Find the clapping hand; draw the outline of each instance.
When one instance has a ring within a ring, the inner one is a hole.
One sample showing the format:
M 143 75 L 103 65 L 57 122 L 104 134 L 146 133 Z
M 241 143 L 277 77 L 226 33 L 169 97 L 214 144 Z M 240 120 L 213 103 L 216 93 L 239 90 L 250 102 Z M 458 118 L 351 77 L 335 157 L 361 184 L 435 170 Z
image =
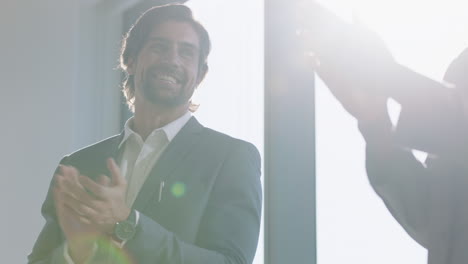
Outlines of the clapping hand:
M 87 256 L 90 254 L 95 241 L 100 237 L 110 236 L 116 223 L 126 219 L 130 213 L 130 208 L 125 204 L 125 199 L 127 184 L 114 160 L 109 158 L 106 165 L 111 173 L 111 178 L 101 174 L 96 182 L 87 176 L 81 175 L 77 169 L 71 166 L 65 166 L 61 165 L 58 172 L 55 176 L 54 198 L 56 207 L 58 221 L 62 229 L 69 244 L 70 252 L 73 259 L 78 256 Z

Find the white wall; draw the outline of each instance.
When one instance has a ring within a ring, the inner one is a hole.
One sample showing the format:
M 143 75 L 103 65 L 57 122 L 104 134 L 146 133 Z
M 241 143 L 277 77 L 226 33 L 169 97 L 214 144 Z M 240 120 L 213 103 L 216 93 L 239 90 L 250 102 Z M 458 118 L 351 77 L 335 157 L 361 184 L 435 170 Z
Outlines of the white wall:
M 98 63 L 89 63 L 96 60 L 94 52 L 96 43 L 94 38 L 96 27 L 80 22 L 96 20 L 96 11 L 90 8 L 92 1 L 63 1 L 59 0 L 27 1 L 8 0 L 0 2 L 0 59 L 1 98 L 0 111 L 3 115 L 0 137 L 0 161 L 1 167 L 0 201 L 2 212 L 0 224 L 1 263 L 25 263 L 26 256 L 29 252 L 44 222 L 40 214 L 40 207 L 44 199 L 53 172 L 61 156 L 116 131 L 118 116 L 118 104 L 108 103 L 118 99 L 118 92 L 104 91 L 111 95 L 104 101 L 98 98 L 101 91 L 97 89 L 99 78 Z M 80 68 L 86 63 L 92 67 L 88 69 Z

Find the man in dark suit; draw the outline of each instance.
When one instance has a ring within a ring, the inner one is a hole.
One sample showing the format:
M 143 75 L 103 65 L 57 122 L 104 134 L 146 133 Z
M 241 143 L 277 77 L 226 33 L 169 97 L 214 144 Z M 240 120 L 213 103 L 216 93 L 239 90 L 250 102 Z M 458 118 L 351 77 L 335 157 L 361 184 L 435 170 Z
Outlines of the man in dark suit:
M 261 208 L 260 159 L 257 149 L 251 144 L 203 127 L 188 111 L 193 109 L 190 98 L 208 70 L 207 59 L 210 48 L 209 36 L 203 26 L 193 19 L 190 9 L 182 5 L 169 5 L 150 9 L 142 15 L 124 38 L 121 57 L 121 65 L 128 77 L 124 84 L 124 92 L 134 116 L 128 120 L 122 133 L 82 149 L 63 158 L 55 174 L 42 210 L 46 223 L 28 259 L 29 263 L 239 263 L 251 263 L 255 253 L 259 232 Z

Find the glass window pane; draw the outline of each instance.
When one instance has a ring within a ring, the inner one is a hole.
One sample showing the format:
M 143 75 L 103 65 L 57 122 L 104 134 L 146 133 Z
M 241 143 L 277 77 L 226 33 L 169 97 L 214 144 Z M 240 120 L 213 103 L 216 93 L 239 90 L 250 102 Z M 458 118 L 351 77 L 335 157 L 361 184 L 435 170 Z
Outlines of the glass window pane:
M 195 18 L 199 20 L 207 29 L 210 35 L 212 43 L 212 51 L 208 59 L 209 70 L 207 76 L 195 93 L 193 102 L 201 105 L 195 115 L 206 126 L 253 143 L 259 150 L 263 161 L 264 87 L 264 29 L 263 0 L 244 0 L 232 1 L 204 0 L 202 1 L 189 1 L 185 3 L 193 10 Z M 263 264 L 263 223 L 254 264 Z

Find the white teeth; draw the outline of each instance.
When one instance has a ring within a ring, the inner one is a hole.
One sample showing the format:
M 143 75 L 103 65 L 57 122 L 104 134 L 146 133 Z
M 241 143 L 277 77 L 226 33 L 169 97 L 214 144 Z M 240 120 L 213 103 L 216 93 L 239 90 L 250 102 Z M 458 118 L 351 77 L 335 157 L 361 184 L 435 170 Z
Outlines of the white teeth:
M 157 79 L 161 79 L 160 80 L 175 84 L 176 82 L 177 84 L 177 80 L 173 77 L 168 75 L 161 75 L 157 77 L 159 78 Z

